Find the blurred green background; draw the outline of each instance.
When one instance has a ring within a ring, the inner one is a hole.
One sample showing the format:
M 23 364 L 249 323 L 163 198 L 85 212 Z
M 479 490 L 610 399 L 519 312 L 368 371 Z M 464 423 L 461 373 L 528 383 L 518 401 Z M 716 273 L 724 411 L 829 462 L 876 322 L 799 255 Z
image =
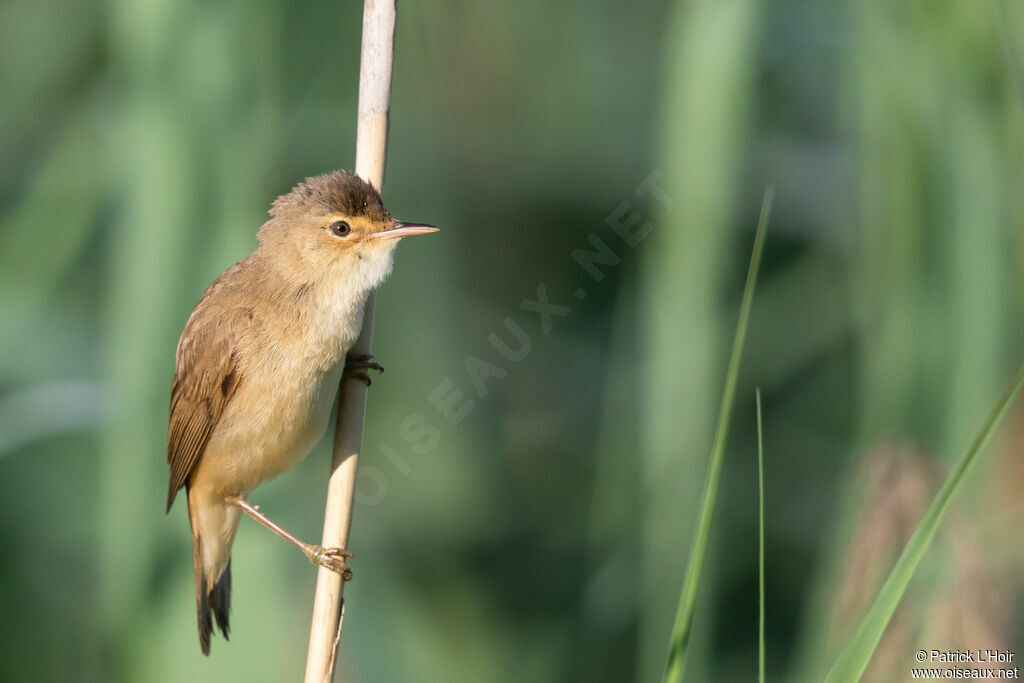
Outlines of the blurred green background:
M 766 433 L 768 679 L 816 681 L 861 615 L 954 457 L 964 448 L 1024 356 L 1024 6 L 1014 0 L 688 0 L 651 2 L 403 3 L 399 11 L 386 200 L 396 217 L 442 224 L 442 234 L 400 248 L 394 274 L 379 294 L 374 349 L 389 371 L 372 386 L 352 546 L 356 580 L 348 586 L 340 681 L 655 681 L 663 668 L 761 195 L 772 184 L 776 199 L 698 611 L 689 681 L 753 680 L 757 670 L 755 384 L 763 388 Z M 196 639 L 189 535 L 183 505 L 164 517 L 166 411 L 176 342 L 189 312 L 211 279 L 251 250 L 270 201 L 302 178 L 353 163 L 361 6 L 356 2 L 5 0 L 0 7 L 0 204 L 0 679 L 7 681 L 287 681 L 301 678 L 316 570 L 300 554 L 246 520 L 235 543 L 233 635 L 202 658 Z M 973 475 L 883 640 L 867 680 L 906 680 L 917 648 L 1009 648 L 1024 657 L 1023 410 L 1017 407 Z M 324 442 L 302 465 L 252 494 L 251 500 L 300 537 L 319 539 L 330 450 Z M 440 388 L 474 402 L 454 425 L 430 399 Z M 561 309 L 547 328 L 529 305 L 540 288 Z M 518 348 L 518 329 L 530 342 L 517 361 L 503 358 L 488 337 Z M 605 244 L 600 281 L 577 260 Z M 492 364 L 485 386 L 474 385 L 466 364 Z M 631 247 L 611 229 L 623 220 L 643 239 Z M 435 439 L 409 436 L 428 424 Z

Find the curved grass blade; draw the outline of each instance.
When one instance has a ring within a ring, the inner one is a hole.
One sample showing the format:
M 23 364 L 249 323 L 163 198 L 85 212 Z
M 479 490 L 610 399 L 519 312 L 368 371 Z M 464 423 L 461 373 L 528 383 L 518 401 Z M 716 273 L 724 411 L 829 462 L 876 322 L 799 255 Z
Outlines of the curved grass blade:
M 866 668 L 908 585 L 937 531 L 952 500 L 980 452 L 988 442 L 1024 383 L 1024 367 L 1022 367 L 1001 399 L 994 408 L 971 444 L 958 460 L 928 509 L 857 630 L 840 651 L 826 679 L 826 683 L 846 683 L 859 680 Z
M 697 591 L 706 550 L 728 432 L 750 311 L 761 259 L 774 191 L 770 188 L 765 191 L 741 305 L 739 318 L 731 352 L 706 480 L 703 489 L 696 530 L 690 554 L 672 634 L 668 659 L 663 678 L 664 683 L 675 683 L 681 680 L 685 665 L 692 627 Z

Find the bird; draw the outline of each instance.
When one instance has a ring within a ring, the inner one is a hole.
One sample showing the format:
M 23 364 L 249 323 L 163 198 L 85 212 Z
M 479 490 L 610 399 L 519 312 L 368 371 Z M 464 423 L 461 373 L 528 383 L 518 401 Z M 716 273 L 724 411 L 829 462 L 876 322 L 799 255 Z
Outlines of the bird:
M 360 333 L 366 299 L 386 278 L 392 269 L 394 251 L 401 238 L 438 231 L 434 225 L 395 221 L 385 207 L 377 188 L 359 176 L 339 170 L 305 179 L 272 203 L 269 219 L 257 230 L 258 248 L 214 279 L 189 316 L 177 345 L 170 401 L 167 454 L 170 471 L 167 501 L 168 514 L 180 489 L 186 489 L 188 516 L 192 536 L 198 630 L 201 651 L 209 656 L 214 621 L 227 640 L 231 594 L 231 549 L 243 512 L 298 547 L 312 562 L 351 578 L 348 550 L 304 543 L 265 516 L 246 497 L 261 483 L 278 476 L 304 458 L 321 439 L 342 377 L 370 383 L 369 370 L 384 371 L 369 355 L 348 354 Z

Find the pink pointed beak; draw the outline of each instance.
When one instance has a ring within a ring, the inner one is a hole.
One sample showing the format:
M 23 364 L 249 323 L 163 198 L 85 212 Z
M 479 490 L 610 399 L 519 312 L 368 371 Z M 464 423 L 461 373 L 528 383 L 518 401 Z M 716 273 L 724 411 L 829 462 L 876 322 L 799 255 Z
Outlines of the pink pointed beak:
M 380 239 L 399 239 L 405 237 L 431 233 L 439 231 L 438 227 L 429 224 L 406 222 L 396 222 L 388 229 L 375 234 L 373 238 Z

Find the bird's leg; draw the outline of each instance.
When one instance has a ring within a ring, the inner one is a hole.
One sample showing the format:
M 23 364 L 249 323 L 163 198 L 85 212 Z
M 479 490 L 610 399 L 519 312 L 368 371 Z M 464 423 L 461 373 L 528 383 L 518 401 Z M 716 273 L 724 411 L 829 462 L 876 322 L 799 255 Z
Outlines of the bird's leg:
M 238 507 L 253 519 L 273 532 L 298 547 L 312 563 L 325 567 L 341 574 L 344 580 L 351 580 L 352 573 L 347 564 L 346 558 L 353 558 L 355 554 L 340 548 L 328 548 L 303 542 L 268 518 L 260 512 L 257 507 L 248 502 L 245 498 L 234 497 L 227 499 L 227 502 Z
M 368 386 L 372 385 L 368 372 L 369 370 L 373 370 L 383 373 L 385 368 L 378 363 L 371 361 L 374 357 L 373 354 L 347 354 L 342 377 L 349 379 L 356 379 L 363 382 Z

